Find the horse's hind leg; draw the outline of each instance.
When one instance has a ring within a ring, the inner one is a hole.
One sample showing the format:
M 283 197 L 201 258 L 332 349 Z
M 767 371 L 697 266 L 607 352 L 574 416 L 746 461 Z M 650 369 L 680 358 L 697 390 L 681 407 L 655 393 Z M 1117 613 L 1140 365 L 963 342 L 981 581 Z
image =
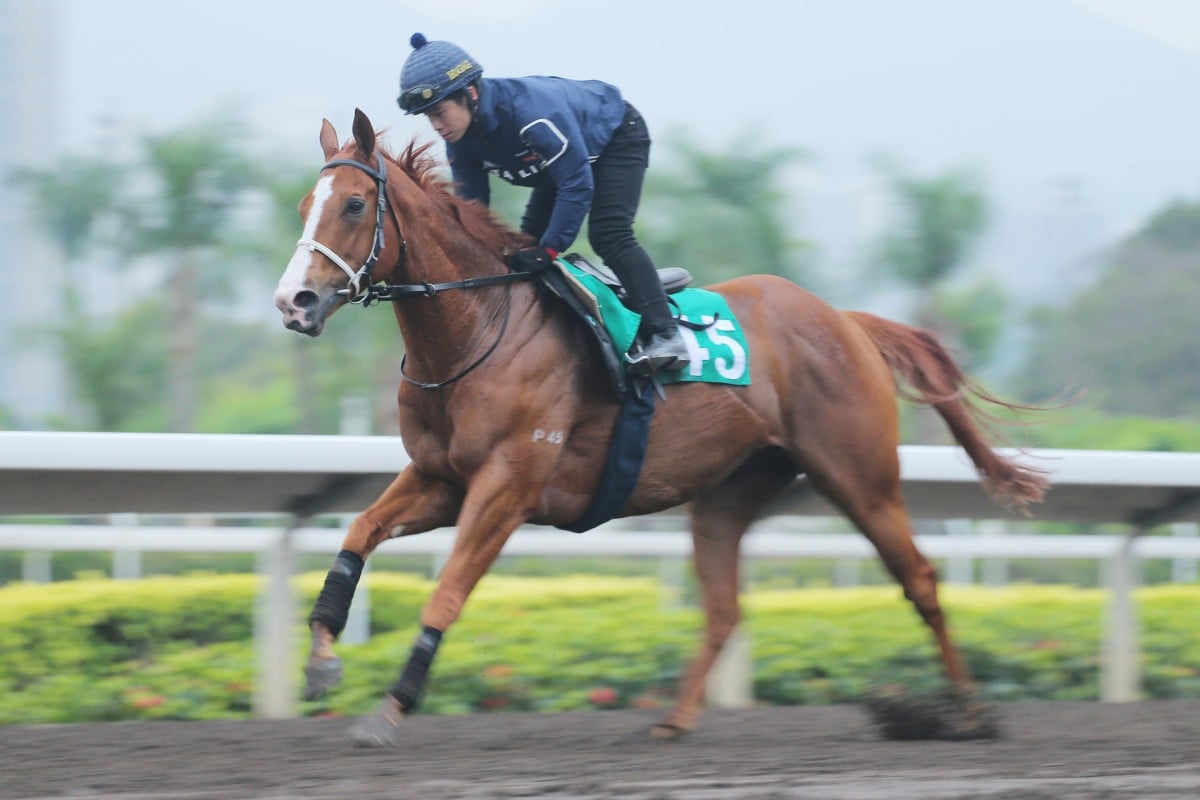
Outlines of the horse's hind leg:
M 936 695 L 916 698 L 888 693 L 868 699 L 868 707 L 888 738 L 994 738 L 997 734 L 996 715 L 978 696 L 974 683 L 960 654 L 951 642 L 944 614 L 939 602 L 936 572 L 914 544 L 907 512 L 901 496 L 898 465 L 888 465 L 885 486 L 874 485 L 879 494 L 871 491 L 872 482 L 861 483 L 861 472 L 850 483 L 827 484 L 827 495 L 842 507 L 859 528 L 872 542 L 882 559 L 936 639 L 945 671 L 953 690 L 948 704 Z M 857 466 L 868 469 L 861 461 Z
M 830 471 L 809 470 L 809 478 L 818 489 L 843 510 L 859 529 L 873 544 L 887 568 L 901 586 L 905 595 L 934 634 L 948 678 L 958 690 L 964 693 L 972 689 L 972 680 L 960 655 L 950 640 L 944 614 L 939 602 L 936 571 L 916 547 L 901 490 L 898 459 L 893 450 L 886 454 L 875 454 L 871 457 L 858 459 L 849 458 Z
M 740 619 L 739 590 L 739 550 L 742 537 L 768 501 L 795 478 L 795 469 L 782 453 L 766 452 L 753 458 L 731 477 L 693 503 L 692 526 L 694 567 L 703 596 L 706 624 L 700 650 L 690 665 L 680 686 L 676 706 L 670 715 L 651 730 L 655 738 L 673 738 L 694 728 L 704 700 L 706 678 L 726 641 Z

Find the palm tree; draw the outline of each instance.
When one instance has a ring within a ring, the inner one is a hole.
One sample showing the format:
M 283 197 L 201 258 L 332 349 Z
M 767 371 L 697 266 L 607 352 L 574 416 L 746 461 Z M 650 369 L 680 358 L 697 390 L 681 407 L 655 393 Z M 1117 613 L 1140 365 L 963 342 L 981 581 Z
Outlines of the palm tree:
M 60 159 L 53 168 L 24 167 L 14 171 L 10 177 L 13 183 L 26 193 L 34 211 L 33 216 L 56 249 L 59 263 L 52 266 L 64 277 L 61 296 L 65 321 L 54 331 L 74 392 L 88 403 L 98 422 L 103 426 L 113 376 L 99 371 L 79 368 L 87 359 L 88 337 L 83 333 L 92 326 L 75 278 L 85 268 L 83 256 L 98 243 L 100 227 L 113 214 L 116 201 L 122 190 L 127 172 L 119 163 L 100 158 L 74 155 Z
M 929 178 L 916 177 L 889 163 L 881 163 L 880 168 L 890 179 L 900 218 L 896 228 L 881 239 L 876 260 L 887 274 L 919 292 L 914 322 L 920 327 L 944 332 L 951 327 L 950 314 L 955 307 L 969 312 L 974 305 L 968 295 L 958 297 L 939 290 L 961 266 L 986 229 L 988 217 L 988 207 L 981 180 L 973 171 L 957 168 Z M 942 440 L 946 434 L 932 413 L 917 413 L 915 422 L 917 442 L 932 443 Z M 994 329 L 987 340 L 994 340 Z
M 147 136 L 143 141 L 144 166 L 151 180 L 150 192 L 133 199 L 126 210 L 129 233 L 126 244 L 131 255 L 163 255 L 168 263 L 164 281 L 169 297 L 169 363 L 168 394 L 171 430 L 187 431 L 193 428 L 196 406 L 195 354 L 197 333 L 196 310 L 200 300 L 200 266 L 203 255 L 213 251 L 227 234 L 226 229 L 245 189 L 256 181 L 249 160 L 238 144 L 241 130 L 238 124 L 215 120 L 191 125 L 164 134 Z
M 81 156 L 67 156 L 52 169 L 18 168 L 11 176 L 15 184 L 26 191 L 35 209 L 35 218 L 58 249 L 65 267 L 74 268 L 86 249 L 93 244 L 98 224 L 113 211 L 115 201 L 122 188 L 126 171 L 117 163 L 103 159 Z
M 884 237 L 879 248 L 878 260 L 890 274 L 920 293 L 916 317 L 917 324 L 923 327 L 935 327 L 943 320 L 938 312 L 933 291 L 959 269 L 986 229 L 988 221 L 988 206 L 981 180 L 974 172 L 964 169 L 952 170 L 930 178 L 915 177 L 893 167 L 883 166 L 884 171 L 890 173 L 891 187 L 897 201 L 901 219 L 896 229 Z

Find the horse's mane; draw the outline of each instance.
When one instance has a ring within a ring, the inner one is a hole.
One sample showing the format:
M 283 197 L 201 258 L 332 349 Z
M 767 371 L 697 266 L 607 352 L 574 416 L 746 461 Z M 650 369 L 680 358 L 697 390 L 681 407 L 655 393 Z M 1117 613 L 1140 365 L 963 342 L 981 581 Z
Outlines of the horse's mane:
M 410 141 L 398 157 L 381 148 L 383 155 L 408 175 L 440 209 L 460 223 L 466 234 L 503 259 L 505 252 L 529 246 L 534 243 L 528 236 L 514 229 L 491 212 L 488 207 L 476 201 L 463 199 L 455 195 L 452 184 L 439 172 L 440 162 L 429 153 L 433 143 L 418 144 L 415 139 Z

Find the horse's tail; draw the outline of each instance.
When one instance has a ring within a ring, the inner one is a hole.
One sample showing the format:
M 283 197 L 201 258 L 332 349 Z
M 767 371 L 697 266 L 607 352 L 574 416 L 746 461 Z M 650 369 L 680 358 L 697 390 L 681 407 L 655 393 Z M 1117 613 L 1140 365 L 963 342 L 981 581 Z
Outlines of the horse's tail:
M 972 398 L 1010 410 L 1033 410 L 1033 407 L 1005 401 L 987 392 L 966 376 L 945 348 L 931 333 L 862 312 L 846 312 L 873 342 L 890 368 L 903 377 L 915 392 L 898 389 L 909 400 L 931 405 L 947 424 L 955 439 L 969 455 L 987 489 L 1002 504 L 1025 511 L 1028 504 L 1040 501 L 1049 484 L 1044 470 L 1022 465 L 994 451 L 988 440 L 987 416 L 970 402 Z

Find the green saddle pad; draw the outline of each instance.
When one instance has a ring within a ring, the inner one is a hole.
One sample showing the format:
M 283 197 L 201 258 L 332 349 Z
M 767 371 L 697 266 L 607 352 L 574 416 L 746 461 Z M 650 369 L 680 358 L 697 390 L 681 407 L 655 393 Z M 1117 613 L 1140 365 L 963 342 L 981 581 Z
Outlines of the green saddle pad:
M 662 383 L 703 382 L 748 386 L 751 382 L 748 347 L 743 330 L 723 297 L 717 293 L 702 289 L 685 289 L 669 295 L 669 300 L 677 309 L 681 332 L 691 355 L 691 363 L 683 370 L 659 373 Z M 611 288 L 595 277 L 581 270 L 563 259 L 558 259 L 555 263 L 610 335 L 622 361 L 633 345 L 640 322 L 641 316 L 624 306 Z

